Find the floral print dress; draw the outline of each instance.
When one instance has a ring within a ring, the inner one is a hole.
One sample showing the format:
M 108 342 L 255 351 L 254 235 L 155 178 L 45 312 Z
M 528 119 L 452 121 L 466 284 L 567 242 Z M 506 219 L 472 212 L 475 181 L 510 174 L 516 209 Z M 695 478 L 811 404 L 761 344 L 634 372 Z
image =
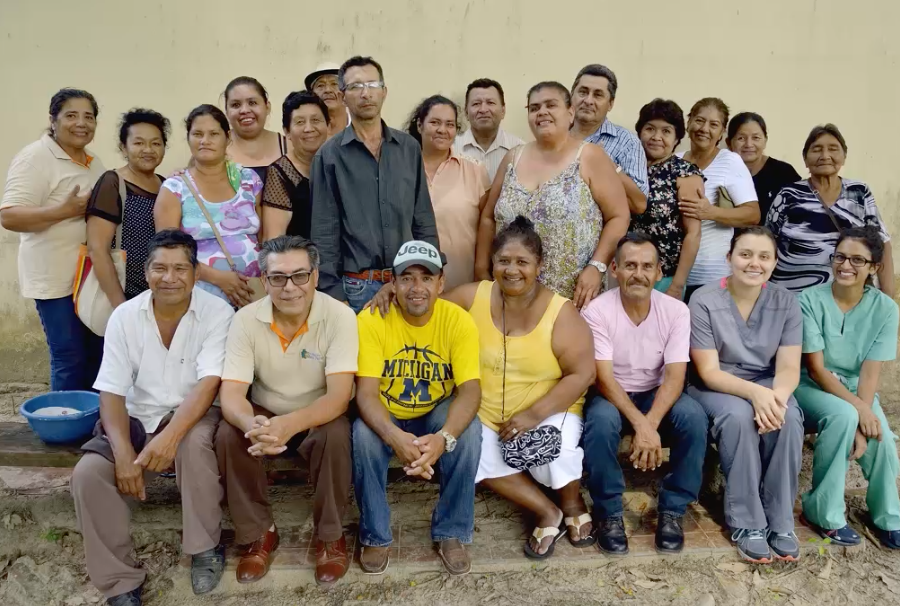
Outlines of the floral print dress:
M 497 231 L 501 230 L 521 215 L 531 220 L 542 240 L 544 257 L 539 279 L 542 284 L 563 297 L 572 298 L 578 276 L 593 256 L 598 243 L 603 222 L 602 214 L 594 199 L 589 187 L 580 175 L 580 158 L 584 145 L 582 144 L 573 162 L 558 175 L 542 184 L 534 190 L 528 190 L 518 180 L 516 167 L 524 147 L 520 147 L 515 156 L 514 161 L 509 164 L 494 212 Z
M 217 228 L 240 274 L 246 277 L 260 277 L 258 260 L 258 235 L 261 223 L 255 207 L 256 198 L 263 188 L 262 182 L 256 172 L 248 168 L 242 168 L 240 187 L 233 198 L 223 202 L 215 203 L 203 200 L 206 209 Z M 200 263 L 229 272 L 231 268 L 216 238 L 213 230 L 190 190 L 180 177 L 167 179 L 163 186 L 178 197 L 182 206 L 182 230 L 194 237 L 198 245 L 198 259 Z M 197 286 L 228 301 L 226 294 L 218 287 L 206 282 L 198 282 Z M 188 170 L 182 177 L 191 180 L 191 185 L 199 191 Z

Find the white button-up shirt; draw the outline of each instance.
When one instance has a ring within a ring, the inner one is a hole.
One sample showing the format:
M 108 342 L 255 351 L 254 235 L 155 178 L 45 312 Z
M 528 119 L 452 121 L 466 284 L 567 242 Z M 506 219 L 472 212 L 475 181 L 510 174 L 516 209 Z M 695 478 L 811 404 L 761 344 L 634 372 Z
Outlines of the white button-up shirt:
M 125 397 L 128 414 L 141 422 L 148 434 L 155 432 L 162 419 L 179 406 L 201 379 L 211 376 L 221 377 L 224 364 L 226 340 L 234 312 L 230 305 L 222 299 L 200 289 L 194 288 L 189 309 L 179 323 L 169 348 L 164 347 L 152 306 L 152 294 L 149 290 L 122 304 L 113 312 L 106 329 L 103 360 L 93 389 Z
M 477 143 L 470 129 L 456 137 L 453 147 L 454 151 L 459 155 L 465 156 L 483 164 L 487 170 L 492 183 L 506 152 L 524 143 L 521 139 L 500 129 L 492 143 L 486 151 Z

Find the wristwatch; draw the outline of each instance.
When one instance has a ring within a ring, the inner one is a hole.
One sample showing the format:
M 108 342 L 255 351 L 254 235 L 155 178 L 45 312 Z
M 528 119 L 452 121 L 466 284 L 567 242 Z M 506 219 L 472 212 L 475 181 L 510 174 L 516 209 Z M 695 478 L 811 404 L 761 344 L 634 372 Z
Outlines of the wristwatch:
M 445 451 L 449 453 L 454 451 L 458 440 L 446 431 L 442 430 L 438 432 L 445 440 Z
M 588 265 L 595 267 L 601 274 L 601 275 L 606 273 L 608 268 L 606 264 L 595 260 L 589 260 Z

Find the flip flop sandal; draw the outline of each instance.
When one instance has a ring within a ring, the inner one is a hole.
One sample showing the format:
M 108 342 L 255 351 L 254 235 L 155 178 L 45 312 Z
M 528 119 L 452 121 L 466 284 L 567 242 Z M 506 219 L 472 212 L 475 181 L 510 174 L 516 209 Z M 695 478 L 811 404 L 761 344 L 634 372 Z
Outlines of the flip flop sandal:
M 571 528 L 575 528 L 579 537 L 582 528 L 585 524 L 592 523 L 592 516 L 588 512 L 575 517 L 565 517 L 564 522 L 566 529 L 566 533 L 571 544 L 576 547 L 585 547 L 594 545 L 596 541 L 596 536 L 592 531 L 587 538 L 576 540 L 572 540 L 572 533 L 567 531 Z
M 526 541 L 524 548 L 525 555 L 529 558 L 534 559 L 541 560 L 549 558 L 554 552 L 556 542 L 558 541 L 567 533 L 565 525 L 562 523 L 557 527 L 549 527 L 535 528 L 532 535 L 539 544 L 543 538 L 552 537 L 551 542 L 546 552 L 542 554 L 535 551 L 531 548 L 530 540 Z

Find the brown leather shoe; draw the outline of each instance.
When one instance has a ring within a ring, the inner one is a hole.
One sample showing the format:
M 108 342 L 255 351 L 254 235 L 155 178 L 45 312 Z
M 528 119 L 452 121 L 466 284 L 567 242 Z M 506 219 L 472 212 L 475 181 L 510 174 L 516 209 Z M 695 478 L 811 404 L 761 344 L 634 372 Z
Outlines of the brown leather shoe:
M 390 558 L 390 546 L 376 547 L 362 546 L 360 558 L 360 565 L 364 573 L 372 575 L 379 575 L 384 573 L 388 566 Z
M 267 531 L 265 535 L 250 545 L 241 557 L 236 571 L 237 581 L 241 583 L 251 583 L 259 580 L 267 574 L 271 561 L 271 553 L 275 551 L 279 544 L 279 537 L 276 529 L 275 531 Z
M 463 544 L 457 539 L 449 539 L 441 541 L 438 545 L 438 553 L 447 571 L 454 576 L 466 575 L 471 570 L 471 562 L 470 557 Z
M 316 540 L 316 562 L 315 579 L 318 586 L 329 587 L 345 576 L 349 566 L 349 561 L 345 539 L 342 535 L 339 540 L 331 542 Z

